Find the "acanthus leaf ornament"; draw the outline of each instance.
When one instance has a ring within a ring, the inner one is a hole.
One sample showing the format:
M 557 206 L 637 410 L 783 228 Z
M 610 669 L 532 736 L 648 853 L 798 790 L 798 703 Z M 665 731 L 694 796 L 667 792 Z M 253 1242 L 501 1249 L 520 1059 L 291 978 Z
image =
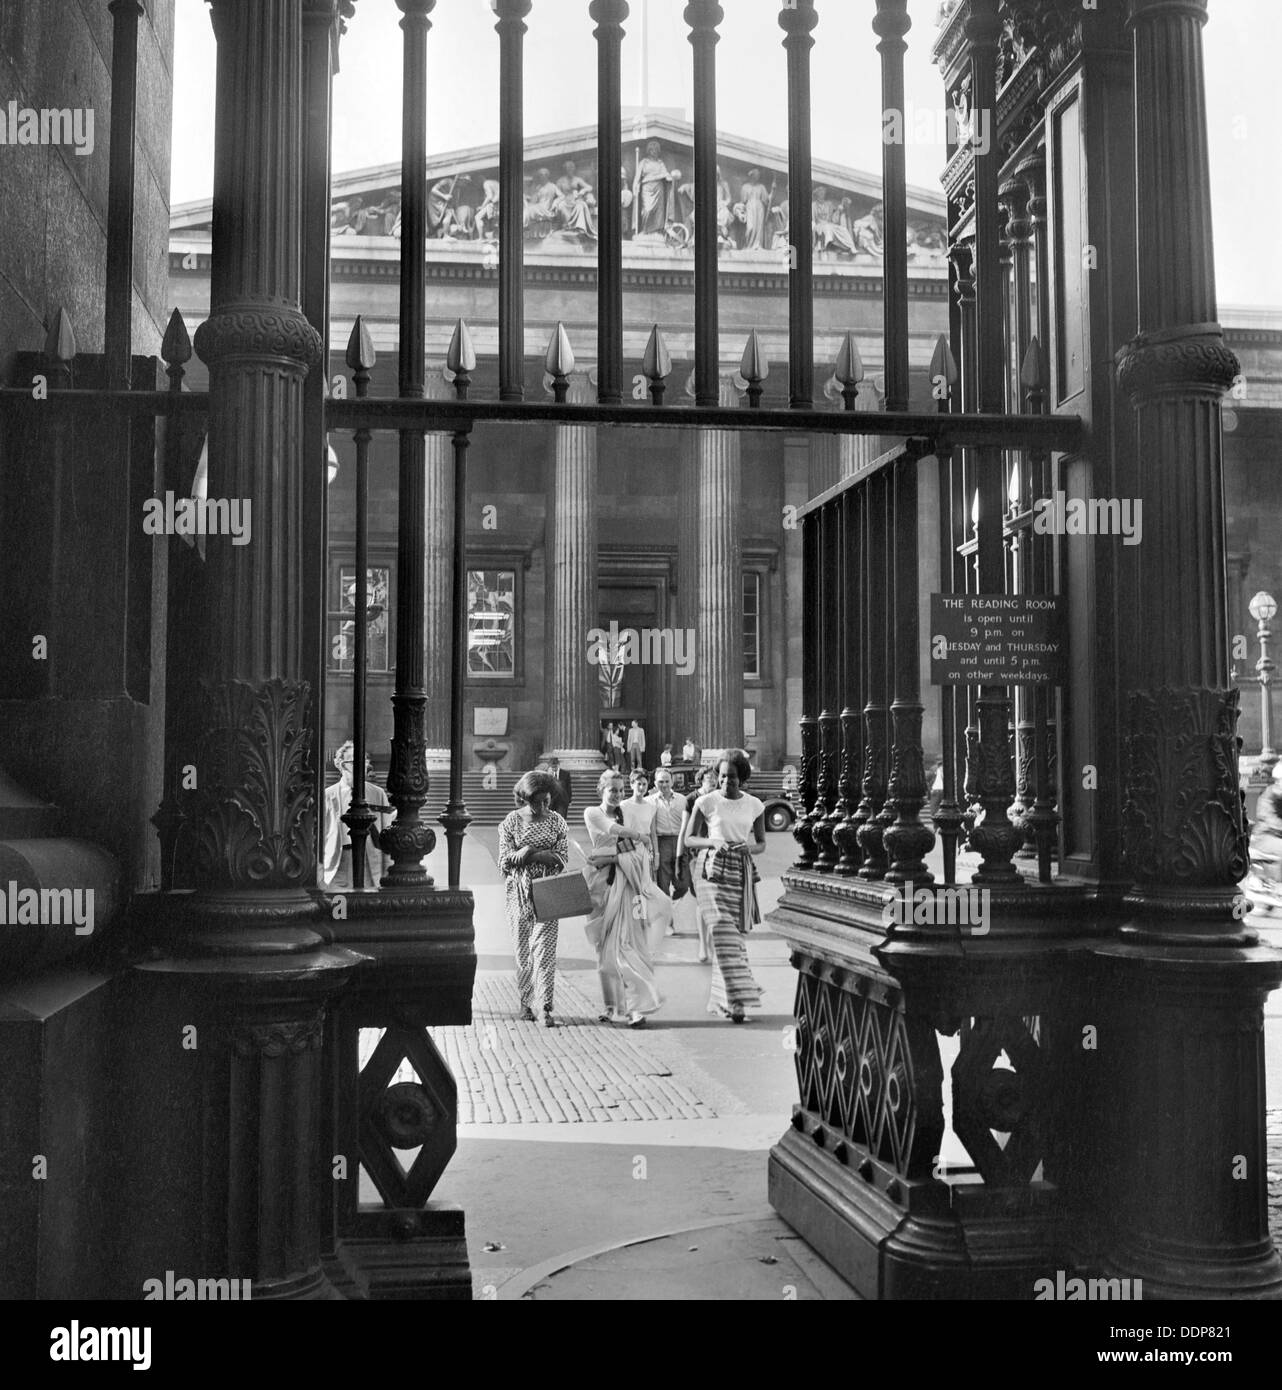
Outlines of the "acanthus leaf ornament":
M 1127 777 L 1123 822 L 1124 850 L 1129 868 L 1141 884 L 1172 884 L 1187 888 L 1229 888 L 1247 873 L 1249 840 L 1238 780 L 1238 746 L 1236 731 L 1241 691 L 1197 687 L 1165 688 L 1131 693 L 1126 743 Z
M 315 799 L 311 772 L 310 687 L 308 683 L 275 678 L 255 684 L 237 680 L 216 684 L 202 682 L 203 732 L 194 759 L 201 772 L 199 788 L 183 795 L 181 813 L 195 841 L 195 886 L 209 890 L 242 890 L 311 887 L 315 880 Z

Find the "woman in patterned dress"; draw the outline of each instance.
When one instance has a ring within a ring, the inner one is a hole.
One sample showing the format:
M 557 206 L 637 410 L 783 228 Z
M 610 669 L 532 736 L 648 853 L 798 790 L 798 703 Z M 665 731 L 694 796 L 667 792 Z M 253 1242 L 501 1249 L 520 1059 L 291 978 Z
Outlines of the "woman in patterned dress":
M 506 878 L 506 911 L 513 942 L 522 1021 L 535 1021 L 534 999 L 541 1003 L 543 1024 L 549 1028 L 558 1026 L 552 1011 L 559 921 L 536 922 L 530 886 L 537 879 L 563 872 L 569 858 L 568 826 L 562 817 L 550 809 L 553 795 L 560 790 L 555 778 L 546 773 L 531 772 L 524 775 L 513 790 L 517 808 L 500 824 L 498 867 Z
M 760 879 L 752 856 L 765 851 L 764 803 L 741 789 L 751 773 L 748 759 L 741 750 L 730 750 L 718 765 L 718 789 L 697 799 L 684 845 L 699 852 L 694 871 L 695 894 L 701 919 L 710 926 L 713 962 L 709 1012 L 719 1013 L 737 1023 L 745 1022 L 745 1008 L 760 1006 L 761 991 L 750 971 L 745 936 L 760 919 L 755 886 Z
M 600 805 L 585 809 L 584 820 L 591 839 L 586 876 L 594 907 L 585 924 L 585 932 L 596 953 L 604 1003 L 601 1022 L 627 1022 L 632 1028 L 644 1025 L 647 1015 L 659 1009 L 664 1002 L 656 984 L 651 958 L 655 937 L 661 941 L 666 925 L 661 906 L 667 902 L 652 877 L 648 852 L 641 848 L 637 828 L 626 823 L 623 805 L 624 777 L 609 768 L 599 778 Z

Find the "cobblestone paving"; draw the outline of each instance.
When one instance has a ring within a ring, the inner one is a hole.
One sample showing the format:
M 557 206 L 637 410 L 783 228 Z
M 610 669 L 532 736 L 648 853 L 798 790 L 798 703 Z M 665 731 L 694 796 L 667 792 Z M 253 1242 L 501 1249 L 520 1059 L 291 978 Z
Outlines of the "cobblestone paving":
M 634 1120 L 714 1119 L 729 1109 L 740 1109 L 709 1076 L 680 1055 L 670 1036 L 598 1023 L 598 1005 L 559 971 L 556 978 L 557 1016 L 564 1026 L 554 1030 L 516 1019 L 519 1005 L 511 972 L 478 972 L 473 999 L 473 1023 L 467 1027 L 436 1027 L 429 1031 L 458 1081 L 460 1124 L 614 1122 Z

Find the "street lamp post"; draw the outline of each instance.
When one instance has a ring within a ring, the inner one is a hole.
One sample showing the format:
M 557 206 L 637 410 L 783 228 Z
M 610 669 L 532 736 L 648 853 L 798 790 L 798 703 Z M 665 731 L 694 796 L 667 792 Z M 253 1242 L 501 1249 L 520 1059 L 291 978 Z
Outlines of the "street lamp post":
M 1279 757 L 1272 745 L 1272 707 L 1271 694 L 1272 676 L 1276 666 L 1269 655 L 1268 644 L 1271 633 L 1268 625 L 1277 612 L 1277 601 L 1267 592 L 1261 591 L 1254 596 L 1249 605 L 1249 612 L 1258 624 L 1257 639 L 1260 645 L 1260 656 L 1255 666 L 1261 690 L 1261 734 L 1262 746 L 1257 765 L 1257 775 L 1268 776 Z

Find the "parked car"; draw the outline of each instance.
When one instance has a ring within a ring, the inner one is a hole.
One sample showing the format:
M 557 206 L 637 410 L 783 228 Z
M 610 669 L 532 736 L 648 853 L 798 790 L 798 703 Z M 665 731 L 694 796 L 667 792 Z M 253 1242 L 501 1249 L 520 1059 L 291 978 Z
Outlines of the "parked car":
M 799 808 L 786 787 L 781 793 L 768 795 L 762 798 L 764 806 L 764 821 L 766 829 L 772 831 L 788 831 L 800 813 Z M 669 769 L 673 776 L 674 792 L 686 796 L 698 786 L 701 769 L 691 764 L 674 762 Z

